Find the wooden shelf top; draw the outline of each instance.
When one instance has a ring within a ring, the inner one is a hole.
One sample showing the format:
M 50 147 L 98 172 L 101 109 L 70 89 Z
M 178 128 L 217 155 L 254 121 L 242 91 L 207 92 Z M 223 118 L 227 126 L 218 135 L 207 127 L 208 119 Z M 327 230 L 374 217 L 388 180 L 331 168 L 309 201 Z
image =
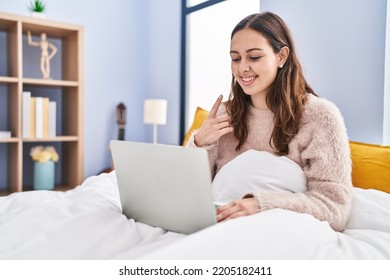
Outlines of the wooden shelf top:
M 0 143 L 15 143 L 19 141 L 19 139 L 15 137 L 11 137 L 13 138 L 0 138 Z
M 23 142 L 67 142 L 78 141 L 79 139 L 79 137 L 75 136 L 56 136 L 58 137 L 50 138 L 23 138 Z
M 49 86 L 71 87 L 75 87 L 79 86 L 79 83 L 76 81 L 56 80 L 50 80 L 29 78 L 23 78 L 23 80 L 22 80 L 24 84 L 36 85 Z
M 16 83 L 18 82 L 18 78 L 14 77 L 10 77 L 0 76 L 0 83 Z
M 61 31 L 61 28 L 68 32 L 71 31 L 76 31 L 84 29 L 82 25 L 65 23 L 64 22 L 56 21 L 49 19 L 33 18 L 35 17 L 29 16 L 17 15 L 1 12 L 0 13 L 1 18 L 0 22 L 4 25 L 11 26 L 13 22 L 22 21 L 24 25 L 28 25 L 28 27 L 35 27 L 40 28 L 41 31 L 46 31 L 43 29 L 47 29 L 49 31 L 53 30 L 57 31 Z
M 75 81 L 63 80 L 47 80 L 43 79 L 27 78 L 23 78 L 22 81 L 24 84 L 35 85 L 49 86 L 70 87 L 75 87 L 79 86 L 79 82 Z M 14 77 L 0 76 L 0 83 L 7 83 L 5 84 L 12 83 L 18 83 L 18 78 Z
M 24 138 L 23 137 L 22 142 L 69 142 L 78 141 L 79 139 L 79 137 L 75 136 L 56 136 L 58 137 L 46 138 Z M 0 138 L 0 143 L 17 143 L 19 140 L 19 138 L 15 137 L 11 137 L 13 138 Z

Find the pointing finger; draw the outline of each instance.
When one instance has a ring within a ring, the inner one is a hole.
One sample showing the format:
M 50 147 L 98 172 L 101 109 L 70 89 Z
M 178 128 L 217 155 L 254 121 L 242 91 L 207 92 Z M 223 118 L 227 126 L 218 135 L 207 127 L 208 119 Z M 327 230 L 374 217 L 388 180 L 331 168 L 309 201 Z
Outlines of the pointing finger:
M 220 105 L 222 101 L 223 96 L 221 95 L 219 95 L 218 99 L 217 99 L 212 108 L 210 111 L 209 116 L 212 117 L 216 117 L 216 115 L 218 111 Z

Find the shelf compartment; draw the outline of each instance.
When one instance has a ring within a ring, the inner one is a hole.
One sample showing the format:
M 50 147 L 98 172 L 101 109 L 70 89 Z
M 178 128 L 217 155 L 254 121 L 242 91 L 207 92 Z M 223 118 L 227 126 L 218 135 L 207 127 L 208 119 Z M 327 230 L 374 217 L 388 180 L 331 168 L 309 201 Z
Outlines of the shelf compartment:
M 11 131 L 11 138 L 15 137 L 19 137 L 20 132 L 19 131 L 19 124 L 20 118 L 19 114 L 15 114 L 15 112 L 18 112 L 19 102 L 19 96 L 17 90 L 17 84 L 0 84 L 0 131 Z
M 18 77 L 18 50 L 19 50 L 18 46 L 20 45 L 18 42 L 18 22 L 11 19 L 2 18 L 0 21 L 0 61 L 3 61 L 0 65 L 0 76 L 9 77 Z
M 44 97 L 49 98 L 50 101 L 55 101 L 57 105 L 56 112 L 56 138 L 61 137 L 66 141 L 72 141 L 81 135 L 81 118 L 79 110 L 80 110 L 81 102 L 77 87 L 62 87 L 54 86 L 50 87 L 38 85 L 24 85 L 23 91 L 30 91 L 32 97 Z M 43 141 L 39 138 L 23 139 L 23 141 Z
M 8 192 L 9 185 L 8 178 L 9 180 L 9 175 L 7 171 L 7 169 L 0 169 L 0 192 L 4 192 L 4 193 Z M 7 144 L 3 143 L 0 142 L 0 154 L 2 155 L 0 158 L 0 165 L 3 166 L 9 164 L 8 160 L 9 154 Z M 4 140 L 2 139 L 0 139 L 0 140 Z
M 59 155 L 59 161 L 55 163 L 55 190 L 67 190 L 77 186 L 80 182 L 80 176 L 83 176 L 79 171 L 79 160 L 78 158 L 79 154 L 74 153 L 75 150 L 80 149 L 79 143 L 71 141 L 69 142 L 46 142 L 35 143 L 37 142 L 29 142 L 23 143 L 23 191 L 33 190 L 33 184 L 34 162 L 31 158 L 30 153 L 31 148 L 37 146 L 53 146 Z
M 3 165 L 5 164 L 7 167 L 7 169 L 0 169 L 0 195 L 6 195 L 10 193 L 21 191 L 20 187 L 21 185 L 21 164 L 20 166 L 21 158 L 21 147 L 20 143 L 17 142 L 13 143 L 0 143 L 0 154 L 5 155 L 5 156 L 0 157 L 0 164 Z
M 63 155 L 64 151 L 63 150 L 63 144 L 60 142 L 42 142 L 38 143 L 32 142 L 24 142 L 23 145 L 23 191 L 33 190 L 34 163 L 31 157 L 30 152 L 32 147 L 39 146 L 53 146 L 59 155 L 59 160 L 55 164 L 55 186 L 65 185 L 62 181 Z
M 42 76 L 40 69 L 40 48 L 28 45 L 27 31 L 30 31 L 32 36 L 32 40 L 36 42 L 40 40 L 41 33 L 45 33 L 49 42 L 56 46 L 57 52 L 50 61 L 50 67 L 56 71 L 51 71 L 51 78 L 59 80 L 79 81 L 80 68 L 76 65 L 80 58 L 80 30 L 75 27 L 75 30 L 70 29 L 64 30 L 60 27 L 55 25 L 49 26 L 48 25 L 42 26 L 37 24 L 27 23 L 22 24 L 23 43 L 22 41 L 23 49 L 23 60 L 24 65 L 31 65 L 30 69 L 24 68 L 23 71 L 23 77 L 31 77 L 36 78 Z M 72 56 L 72 60 L 68 58 Z

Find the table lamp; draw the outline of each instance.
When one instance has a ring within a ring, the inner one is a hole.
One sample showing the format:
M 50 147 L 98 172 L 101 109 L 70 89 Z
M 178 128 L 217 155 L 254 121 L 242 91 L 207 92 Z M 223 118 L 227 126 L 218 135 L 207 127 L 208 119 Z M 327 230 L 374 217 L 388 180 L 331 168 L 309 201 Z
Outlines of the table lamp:
M 144 103 L 144 123 L 147 124 L 153 124 L 153 143 L 157 144 L 157 125 L 165 125 L 167 122 L 167 100 L 163 99 L 147 99 Z

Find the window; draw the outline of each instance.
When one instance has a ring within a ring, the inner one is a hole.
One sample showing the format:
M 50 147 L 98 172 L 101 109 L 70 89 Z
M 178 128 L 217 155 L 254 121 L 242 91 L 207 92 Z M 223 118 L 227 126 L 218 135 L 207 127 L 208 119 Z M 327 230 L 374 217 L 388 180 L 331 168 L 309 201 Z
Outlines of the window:
M 390 145 L 390 3 L 388 0 L 387 2 L 386 25 L 385 58 L 385 62 L 384 85 L 384 110 L 383 131 L 383 145 Z
M 210 1 L 183 0 L 183 15 L 182 20 L 184 21 L 185 31 L 182 35 L 186 40 L 182 45 L 182 64 L 182 82 L 181 93 L 182 103 L 181 130 L 180 134 L 184 136 L 185 132 L 192 121 L 197 105 L 209 111 L 219 94 L 224 94 L 224 101 L 229 96 L 231 77 L 229 49 L 230 51 L 230 34 L 237 23 L 246 16 L 260 11 L 260 0 L 246 0 L 244 6 L 242 0 Z

